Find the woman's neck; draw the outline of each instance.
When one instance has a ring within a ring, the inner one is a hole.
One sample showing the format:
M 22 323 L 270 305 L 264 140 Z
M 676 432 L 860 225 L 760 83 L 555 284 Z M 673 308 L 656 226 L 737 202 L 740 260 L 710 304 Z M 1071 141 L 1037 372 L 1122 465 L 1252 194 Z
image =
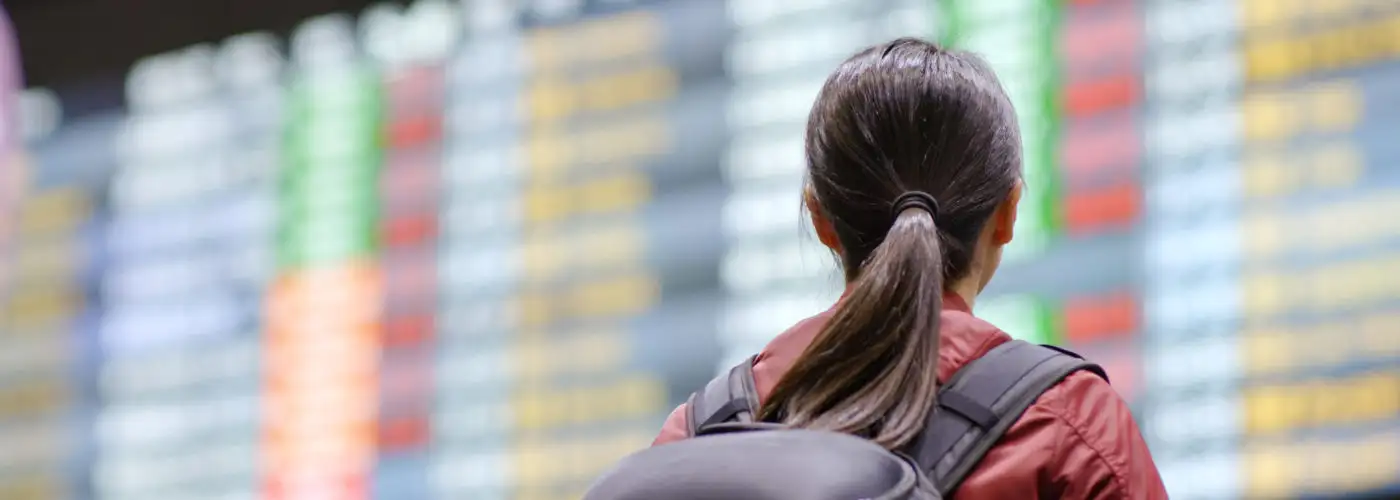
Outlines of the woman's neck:
M 975 279 L 970 276 L 960 280 L 945 288 L 949 291 L 959 296 L 965 302 L 969 309 L 975 308 L 975 300 L 981 290 L 980 279 Z

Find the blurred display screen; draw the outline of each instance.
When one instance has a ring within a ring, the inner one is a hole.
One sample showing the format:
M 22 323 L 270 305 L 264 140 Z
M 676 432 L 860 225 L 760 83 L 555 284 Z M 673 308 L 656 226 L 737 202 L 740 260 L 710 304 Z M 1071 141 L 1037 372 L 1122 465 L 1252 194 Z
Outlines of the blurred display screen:
M 286 37 L 254 32 L 142 59 L 128 73 L 122 110 L 62 117 L 62 100 L 39 88 L 26 92 L 28 153 L 5 165 L 0 237 L 0 499 L 472 498 L 537 500 L 575 498 L 613 461 L 649 444 L 667 413 L 698 387 L 796 322 L 829 307 L 843 288 L 835 258 L 812 237 L 800 204 L 805 116 L 828 72 L 857 49 L 900 36 L 919 36 L 982 53 L 998 73 L 1021 118 L 1026 188 L 1014 244 L 975 312 L 1019 338 L 1069 346 L 1104 365 L 1141 422 L 1173 498 L 1329 498 L 1400 491 L 1400 241 L 1400 143 L 1394 134 L 1400 114 L 1400 0 L 532 0 L 418 1 L 308 19 Z

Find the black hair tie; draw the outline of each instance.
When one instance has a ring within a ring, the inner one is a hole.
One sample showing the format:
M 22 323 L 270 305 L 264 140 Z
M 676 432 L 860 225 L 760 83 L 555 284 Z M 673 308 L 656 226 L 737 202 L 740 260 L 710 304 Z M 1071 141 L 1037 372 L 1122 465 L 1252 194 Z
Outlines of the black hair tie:
M 899 215 L 905 210 L 912 208 L 919 208 L 929 213 L 932 218 L 936 220 L 938 216 L 939 210 L 938 204 L 935 198 L 930 194 L 920 191 L 908 191 L 896 198 L 892 205 L 891 220 L 897 219 Z

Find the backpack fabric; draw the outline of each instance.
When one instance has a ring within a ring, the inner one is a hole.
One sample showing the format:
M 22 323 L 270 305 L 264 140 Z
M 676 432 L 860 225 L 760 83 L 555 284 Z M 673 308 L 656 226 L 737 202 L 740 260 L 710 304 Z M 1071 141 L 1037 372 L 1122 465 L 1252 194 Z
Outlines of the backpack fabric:
M 760 406 L 752 375 L 753 357 L 710 382 L 691 396 L 686 407 L 690 435 L 695 438 L 641 450 L 622 460 L 593 484 L 584 500 L 936 500 L 950 497 L 967 475 L 1029 406 L 1045 391 L 1076 371 L 1086 370 L 1108 380 L 1102 368 L 1067 350 L 1014 340 L 998 346 L 963 368 L 939 388 L 937 408 L 928 416 L 924 433 L 906 448 L 891 452 L 865 439 L 841 433 L 795 429 L 754 420 Z

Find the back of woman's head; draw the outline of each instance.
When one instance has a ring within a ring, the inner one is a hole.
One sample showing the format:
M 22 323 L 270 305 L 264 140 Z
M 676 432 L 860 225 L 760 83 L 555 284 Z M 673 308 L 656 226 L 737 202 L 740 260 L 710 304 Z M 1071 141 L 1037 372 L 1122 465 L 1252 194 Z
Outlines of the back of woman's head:
M 782 379 L 767 400 L 763 415 L 795 425 L 864 435 L 889 448 L 902 446 L 918 435 L 933 404 L 937 381 L 939 318 L 944 288 L 969 274 L 983 226 L 1016 186 L 1020 175 L 1020 141 L 1013 109 L 991 70 L 975 55 L 947 50 L 917 39 L 901 39 L 864 50 L 843 63 L 827 80 L 811 112 L 806 137 L 809 206 L 834 229 L 849 289 L 820 335 Z

